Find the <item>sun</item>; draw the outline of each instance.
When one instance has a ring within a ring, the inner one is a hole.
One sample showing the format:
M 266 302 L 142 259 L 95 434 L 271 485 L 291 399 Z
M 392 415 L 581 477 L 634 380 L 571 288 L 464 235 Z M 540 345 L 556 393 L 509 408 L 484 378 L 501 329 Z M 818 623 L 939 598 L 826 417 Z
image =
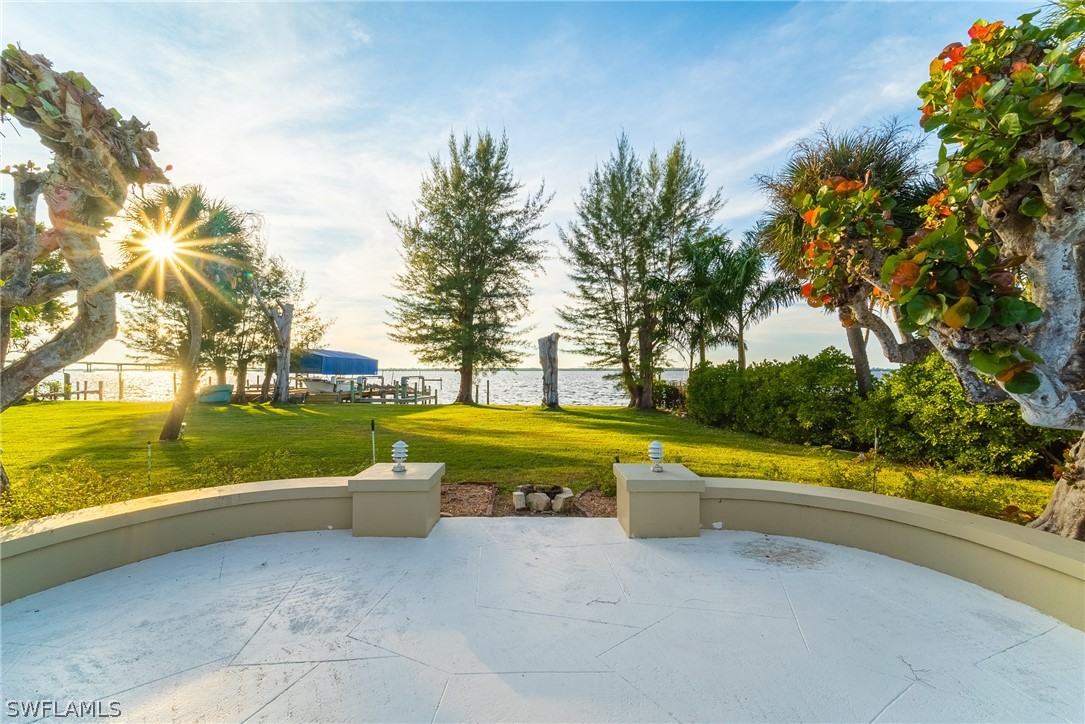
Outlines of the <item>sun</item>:
M 143 238 L 142 245 L 147 255 L 153 260 L 159 262 L 167 262 L 175 259 L 178 251 L 178 246 L 176 240 L 171 236 L 167 234 L 154 233 Z

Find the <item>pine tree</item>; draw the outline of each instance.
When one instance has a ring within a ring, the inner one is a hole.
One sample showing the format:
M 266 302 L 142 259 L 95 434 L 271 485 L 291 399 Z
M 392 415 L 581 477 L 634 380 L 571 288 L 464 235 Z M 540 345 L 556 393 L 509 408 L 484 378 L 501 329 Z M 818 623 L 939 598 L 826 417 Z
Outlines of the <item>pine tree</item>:
M 523 359 L 516 326 L 528 314 L 529 274 L 540 270 L 546 243 L 534 236 L 544 226 L 538 221 L 553 196 L 545 196 L 543 187 L 520 202 L 517 198 L 524 185 L 514 179 L 509 163 L 507 137 L 495 140 L 489 132 L 480 132 L 476 141 L 466 132 L 458 144 L 454 135 L 449 136 L 447 165 L 438 157 L 431 158 L 430 174 L 423 178 L 414 216 L 389 218 L 401 237 L 405 270 L 394 278 L 400 294 L 393 297 L 391 340 L 409 345 L 422 363 L 455 366 L 461 377 L 456 402 L 472 403 L 473 378 L 478 370 L 511 366 Z
M 570 266 L 574 289 L 571 303 L 558 310 L 576 350 L 590 357 L 592 366 L 618 366 L 620 381 L 630 396 L 629 407 L 654 408 L 653 385 L 656 370 L 664 364 L 667 345 L 677 334 L 682 319 L 673 287 L 683 266 L 682 247 L 713 233 L 712 220 L 723 204 L 719 191 L 708 195 L 704 167 L 690 156 L 683 141 L 678 139 L 664 158 L 653 151 L 644 165 L 638 160 L 625 134 L 619 138 L 617 152 L 592 174 L 577 206 L 577 219 L 559 233 L 567 252 L 563 257 Z

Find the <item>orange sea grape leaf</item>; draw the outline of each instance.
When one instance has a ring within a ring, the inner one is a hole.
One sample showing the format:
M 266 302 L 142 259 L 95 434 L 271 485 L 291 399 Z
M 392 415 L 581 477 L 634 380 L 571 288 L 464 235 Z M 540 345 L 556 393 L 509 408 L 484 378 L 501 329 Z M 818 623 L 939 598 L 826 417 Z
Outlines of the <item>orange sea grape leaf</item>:
M 838 195 L 846 195 L 852 193 L 861 189 L 864 185 L 861 181 L 844 179 L 836 184 L 833 191 Z
M 989 24 L 984 23 L 981 21 L 977 21 L 968 32 L 969 37 L 982 42 L 990 42 L 993 38 L 993 34 L 1004 25 L 1003 21 L 999 21 Z
M 999 382 L 1006 383 L 1012 380 L 1017 374 L 1030 370 L 1035 365 L 1030 361 L 1022 361 L 1013 365 L 1007 369 L 997 374 L 996 378 Z
M 919 265 L 911 261 L 902 261 L 896 268 L 891 278 L 892 282 L 902 287 L 911 287 L 915 285 L 919 276 L 920 269 Z

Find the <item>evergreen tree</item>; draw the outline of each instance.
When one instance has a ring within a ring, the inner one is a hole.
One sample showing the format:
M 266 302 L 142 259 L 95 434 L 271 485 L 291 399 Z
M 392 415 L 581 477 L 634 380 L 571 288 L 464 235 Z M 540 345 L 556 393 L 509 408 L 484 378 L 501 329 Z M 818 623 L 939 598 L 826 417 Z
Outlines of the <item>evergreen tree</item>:
M 640 282 L 634 249 L 645 244 L 648 231 L 647 198 L 641 165 L 624 133 L 619 139 L 617 150 L 603 166 L 594 170 L 576 206 L 577 220 L 571 222 L 567 231 L 559 229 L 559 237 L 567 250 L 563 257 L 574 285 L 571 304 L 556 310 L 565 325 L 564 330 L 576 350 L 590 358 L 589 365 L 619 369 L 619 381 L 630 395 L 630 407 L 638 404 L 643 386 L 636 365 L 635 347 L 637 316 L 635 295 Z
M 683 140 L 678 139 L 664 157 L 653 151 L 645 164 L 640 164 L 625 134 L 619 138 L 617 151 L 600 169 L 596 169 L 582 192 L 576 219 L 560 236 L 566 248 L 574 287 L 571 303 L 558 311 L 577 350 L 593 358 L 592 366 L 619 366 L 620 380 L 630 396 L 630 407 L 654 408 L 653 382 L 657 369 L 665 363 L 665 353 L 682 320 L 682 307 L 673 287 L 681 272 L 684 246 L 715 232 L 711 222 L 723 204 L 719 190 L 709 196 L 704 167 L 690 156 Z
M 461 376 L 456 402 L 471 403 L 475 371 L 512 366 L 523 358 L 515 326 L 528 314 L 529 273 L 539 271 L 546 243 L 534 236 L 544 226 L 538 221 L 552 197 L 545 196 L 543 187 L 520 202 L 517 197 L 524 185 L 513 178 L 508 157 L 508 141 L 503 133 L 498 141 L 488 132 L 480 132 L 476 141 L 466 132 L 459 143 L 450 135 L 448 164 L 433 156 L 429 175 L 423 178 L 414 216 L 389 218 L 402 239 L 405 270 L 394 278 L 401 294 L 393 297 L 391 340 L 409 345 L 424 364 L 454 365 Z

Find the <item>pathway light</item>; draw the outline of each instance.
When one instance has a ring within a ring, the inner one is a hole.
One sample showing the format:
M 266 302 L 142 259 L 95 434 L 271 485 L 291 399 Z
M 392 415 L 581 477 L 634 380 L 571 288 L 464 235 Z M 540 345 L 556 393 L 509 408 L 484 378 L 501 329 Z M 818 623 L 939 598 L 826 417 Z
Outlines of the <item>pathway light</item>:
M 657 440 L 650 443 L 648 450 L 648 455 L 653 464 L 651 468 L 652 472 L 663 472 L 663 468 L 661 463 L 663 459 L 663 444 Z
M 401 440 L 393 444 L 392 449 L 392 458 L 395 464 L 392 469 L 393 472 L 406 472 L 404 464 L 408 455 L 408 444 Z

